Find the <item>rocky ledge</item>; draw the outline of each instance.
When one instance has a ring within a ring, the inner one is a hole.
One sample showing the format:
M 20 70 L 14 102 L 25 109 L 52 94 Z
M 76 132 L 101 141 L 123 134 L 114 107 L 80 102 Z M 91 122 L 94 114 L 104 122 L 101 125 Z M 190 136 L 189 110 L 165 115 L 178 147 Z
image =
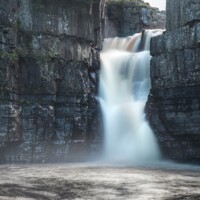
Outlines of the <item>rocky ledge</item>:
M 199 57 L 200 53 L 200 16 L 199 12 L 200 8 L 200 4 L 198 0 L 188 1 L 190 0 L 167 0 L 167 30 L 163 35 L 153 38 L 151 44 L 151 53 L 153 57 L 151 61 L 151 72 L 152 88 L 149 97 L 146 110 L 148 114 L 148 118 L 153 129 L 158 139 L 164 157 L 171 158 L 183 162 L 187 161 L 200 163 L 200 61 Z
M 98 119 L 98 108 L 97 103 L 94 97 L 97 92 L 98 75 L 99 65 L 99 29 L 100 25 L 99 14 L 99 1 L 92 2 L 88 1 L 70 0 L 50 0 L 46 1 L 42 0 L 9 0 L 0 2 L 0 116 L 0 162 L 43 162 L 62 161 L 69 160 L 71 155 L 76 155 L 76 158 L 81 157 L 88 152 L 94 151 L 96 141 L 98 140 L 100 131 Z
M 132 35 L 135 33 L 141 32 L 141 30 L 146 29 L 164 29 L 165 27 L 166 12 L 164 11 L 160 11 L 156 8 L 150 7 L 150 5 L 141 0 L 106 0 L 105 3 L 105 16 L 104 14 L 105 26 L 104 36 L 105 38 L 114 37 L 124 37 Z

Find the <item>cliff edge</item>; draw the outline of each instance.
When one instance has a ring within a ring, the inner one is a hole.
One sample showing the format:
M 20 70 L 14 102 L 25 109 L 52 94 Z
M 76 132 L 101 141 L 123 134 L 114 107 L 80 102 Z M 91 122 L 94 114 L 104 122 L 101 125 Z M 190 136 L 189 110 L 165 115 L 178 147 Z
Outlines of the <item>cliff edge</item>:
M 148 118 L 153 129 L 158 139 L 164 157 L 174 159 L 183 162 L 196 162 L 200 163 L 200 57 L 200 2 L 197 0 L 189 1 L 191 0 L 167 0 L 167 8 L 166 12 L 167 16 L 166 23 L 166 31 L 163 35 L 153 38 L 151 42 L 151 53 L 153 57 L 151 61 L 151 74 L 152 88 L 149 97 L 146 110 L 148 114 Z

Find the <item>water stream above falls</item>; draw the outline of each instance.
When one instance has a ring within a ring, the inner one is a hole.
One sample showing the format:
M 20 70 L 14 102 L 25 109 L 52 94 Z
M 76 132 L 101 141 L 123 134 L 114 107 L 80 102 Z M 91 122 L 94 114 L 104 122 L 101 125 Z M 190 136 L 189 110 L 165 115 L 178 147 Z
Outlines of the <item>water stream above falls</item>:
M 154 135 L 145 118 L 144 108 L 146 103 L 151 86 L 150 75 L 150 60 L 151 58 L 149 50 L 150 42 L 151 37 L 161 34 L 162 30 L 149 30 L 142 33 L 136 34 L 132 36 L 124 38 L 109 38 L 104 40 L 103 47 L 101 54 L 101 60 L 100 83 L 99 95 L 104 121 L 104 155 L 107 160 L 112 161 L 147 161 L 157 160 L 160 156 L 159 149 Z

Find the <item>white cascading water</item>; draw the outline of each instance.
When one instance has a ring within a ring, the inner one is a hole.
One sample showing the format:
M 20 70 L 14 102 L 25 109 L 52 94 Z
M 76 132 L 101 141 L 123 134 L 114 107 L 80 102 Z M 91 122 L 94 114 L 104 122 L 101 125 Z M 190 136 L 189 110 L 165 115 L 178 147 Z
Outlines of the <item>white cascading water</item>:
M 103 115 L 105 136 L 104 137 L 104 155 L 107 160 L 112 161 L 151 161 L 159 158 L 159 150 L 154 135 L 145 118 L 144 109 L 151 85 L 150 78 L 150 61 L 151 57 L 149 52 L 150 40 L 151 37 L 161 34 L 163 30 L 146 30 L 148 31 L 124 38 L 109 38 L 104 40 L 103 47 L 101 54 L 100 88 L 99 93 L 99 97 Z

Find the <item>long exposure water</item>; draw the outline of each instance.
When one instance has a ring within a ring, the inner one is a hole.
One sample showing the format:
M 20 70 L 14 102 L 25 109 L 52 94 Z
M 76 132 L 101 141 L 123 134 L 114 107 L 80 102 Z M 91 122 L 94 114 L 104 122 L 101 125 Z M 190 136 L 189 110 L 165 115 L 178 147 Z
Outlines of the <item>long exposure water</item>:
M 87 200 L 147 200 L 187 200 L 200 199 L 200 166 L 182 165 L 171 162 L 163 161 L 159 160 L 160 154 L 153 133 L 145 119 L 144 108 L 150 88 L 149 65 L 150 58 L 149 51 L 149 41 L 152 36 L 161 33 L 161 31 L 147 31 L 143 34 L 137 34 L 130 37 L 109 39 L 105 40 L 103 52 L 101 53 L 102 69 L 101 67 L 100 100 L 104 117 L 105 129 L 105 157 L 110 161 L 134 161 L 132 162 L 109 162 L 78 163 L 64 164 L 39 164 L 30 165 L 26 164 L 0 165 L 0 200 L 62 200 L 66 199 Z M 152 162 L 144 162 L 147 160 Z
M 124 38 L 113 38 L 105 39 L 103 46 L 103 50 L 101 54 L 100 90 L 99 95 L 104 121 L 105 143 L 104 154 L 106 159 L 114 161 L 138 161 L 155 160 L 159 158 L 160 156 L 159 150 L 154 135 L 145 118 L 144 109 L 151 85 L 150 76 L 150 60 L 151 58 L 149 50 L 150 42 L 151 37 L 161 34 L 162 30 L 149 30 L 142 33 L 136 34 L 132 36 Z
M 199 167 L 183 165 L 179 165 L 163 163 L 163 166 L 167 167 L 168 169 L 159 166 L 154 168 L 133 167 L 119 166 L 111 166 L 92 163 L 82 164 L 75 163 L 77 164 L 60 164 L 26 165 L 0 165 L 0 200 L 68 200 L 72 199 L 81 200 L 140 200 L 196 200 L 200 199 L 200 192 L 199 188 L 200 184 L 200 172 Z

